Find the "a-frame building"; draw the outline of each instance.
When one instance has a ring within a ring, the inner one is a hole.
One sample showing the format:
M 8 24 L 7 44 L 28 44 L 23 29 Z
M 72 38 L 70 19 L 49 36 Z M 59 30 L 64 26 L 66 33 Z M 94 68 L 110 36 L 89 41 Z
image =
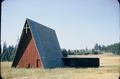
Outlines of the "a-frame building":
M 26 21 L 20 38 L 16 52 L 16 54 L 13 62 L 12 67 L 18 67 L 22 68 L 20 67 L 29 68 L 35 68 L 39 67 L 48 68 L 60 67 L 63 66 L 62 59 L 61 61 L 62 55 L 61 50 L 59 44 L 59 42 L 58 42 L 56 34 L 54 30 L 43 25 L 33 21 L 29 19 L 26 19 Z

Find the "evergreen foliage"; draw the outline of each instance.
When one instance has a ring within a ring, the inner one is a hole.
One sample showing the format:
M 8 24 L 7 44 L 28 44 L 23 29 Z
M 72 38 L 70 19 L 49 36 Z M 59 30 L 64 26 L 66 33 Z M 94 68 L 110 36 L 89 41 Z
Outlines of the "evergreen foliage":
M 111 45 L 105 46 L 106 45 L 102 45 L 102 46 L 96 43 L 93 49 L 89 50 L 88 48 L 87 50 L 85 49 L 77 50 L 79 49 L 73 50 L 71 50 L 69 49 L 70 50 L 62 49 L 62 53 L 64 57 L 67 57 L 69 55 L 81 55 L 96 54 L 102 54 L 104 52 L 108 53 L 106 52 L 112 52 L 114 54 L 120 55 L 120 41 L 119 43 L 115 43 Z M 2 50 L 0 55 L 1 59 L 1 61 L 13 61 L 13 60 L 15 56 L 16 46 L 11 45 L 7 46 L 6 42 L 4 42 Z
M 10 46 L 9 44 L 8 48 L 6 43 L 3 44 L 3 49 L 2 50 L 4 51 L 1 51 L 1 56 L 0 54 L 1 60 L 2 61 L 13 61 L 14 57 L 15 57 L 15 53 L 16 47 L 12 46 L 14 45 Z

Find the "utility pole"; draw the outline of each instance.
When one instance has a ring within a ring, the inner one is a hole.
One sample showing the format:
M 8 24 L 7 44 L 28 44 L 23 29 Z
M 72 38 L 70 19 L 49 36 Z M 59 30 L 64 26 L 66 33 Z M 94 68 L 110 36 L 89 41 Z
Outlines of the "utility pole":
M 2 2 L 5 0 L 0 0 L 0 7 L 1 5 L 0 9 L 1 13 L 0 11 L 0 79 L 2 79 L 1 72 L 1 19 L 2 7 Z

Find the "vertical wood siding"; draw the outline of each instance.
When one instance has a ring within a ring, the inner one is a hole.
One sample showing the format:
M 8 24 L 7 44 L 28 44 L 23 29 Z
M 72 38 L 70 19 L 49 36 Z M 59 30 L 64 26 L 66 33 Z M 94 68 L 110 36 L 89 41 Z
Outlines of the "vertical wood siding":
M 42 67 L 42 64 L 41 59 L 38 54 L 39 54 L 34 43 L 34 41 L 32 38 L 29 43 L 22 56 L 17 66 L 17 67 L 21 67 L 32 68 Z

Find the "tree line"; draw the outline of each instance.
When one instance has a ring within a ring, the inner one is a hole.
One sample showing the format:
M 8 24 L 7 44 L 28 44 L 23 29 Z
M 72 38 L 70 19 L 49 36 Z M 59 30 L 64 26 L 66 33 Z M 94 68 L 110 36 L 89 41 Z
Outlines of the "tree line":
M 12 45 L 7 46 L 7 44 L 8 43 L 4 42 L 3 47 L 1 51 L 0 57 L 1 61 L 13 61 L 13 60 L 15 56 L 15 52 L 16 54 L 15 50 L 16 52 L 16 46 Z
M 115 43 L 107 46 L 98 44 L 95 44 L 94 48 L 92 49 L 86 49 L 88 48 L 79 50 L 78 49 L 74 50 L 71 50 L 69 49 L 70 50 L 62 49 L 62 52 L 63 56 L 67 57 L 67 55 L 81 55 L 96 54 L 100 54 L 104 53 L 111 52 L 114 54 L 120 55 L 120 41 L 119 43 Z M 8 45 L 6 44 L 8 43 L 4 42 L 1 52 L 0 57 L 1 61 L 13 61 L 14 57 L 15 57 L 17 45 L 13 46 L 15 45 Z
M 107 46 L 98 44 L 95 44 L 94 48 L 92 49 L 86 49 L 88 48 L 79 50 L 75 49 L 77 50 L 73 50 L 67 49 L 69 50 L 63 49 L 62 48 L 62 53 L 64 57 L 67 57 L 67 55 L 82 55 L 95 54 L 101 54 L 110 52 L 111 53 L 118 55 L 120 55 L 120 41 L 119 43 L 115 43 Z

